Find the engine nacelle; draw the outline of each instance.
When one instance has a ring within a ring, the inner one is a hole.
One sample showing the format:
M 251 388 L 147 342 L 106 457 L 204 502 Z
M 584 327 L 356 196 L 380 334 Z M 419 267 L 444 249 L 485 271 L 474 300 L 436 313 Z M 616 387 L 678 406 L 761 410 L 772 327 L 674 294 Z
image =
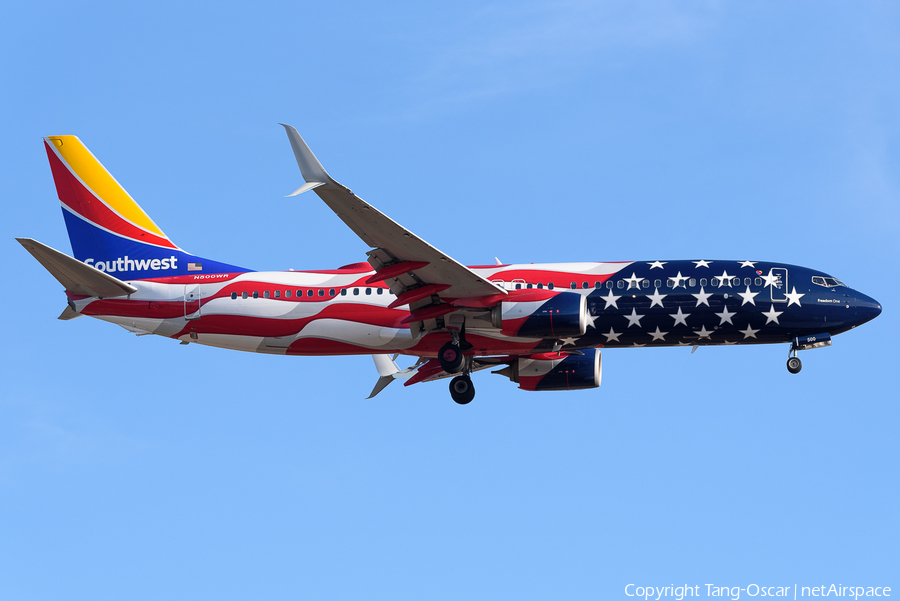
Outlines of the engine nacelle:
M 589 320 L 589 315 L 587 307 L 586 296 L 570 292 L 561 292 L 547 299 L 531 301 L 506 301 L 495 307 L 492 316 L 493 325 L 501 329 L 502 333 L 509 336 L 540 338 L 558 338 L 579 337 L 585 334 Z
M 518 383 L 520 389 L 535 391 L 588 389 L 600 386 L 602 374 L 602 361 L 601 352 L 597 349 L 585 349 L 582 355 L 568 355 L 564 353 L 549 353 L 542 355 L 534 355 L 529 358 L 519 358 L 508 367 L 495 373 L 507 376 L 512 381 Z

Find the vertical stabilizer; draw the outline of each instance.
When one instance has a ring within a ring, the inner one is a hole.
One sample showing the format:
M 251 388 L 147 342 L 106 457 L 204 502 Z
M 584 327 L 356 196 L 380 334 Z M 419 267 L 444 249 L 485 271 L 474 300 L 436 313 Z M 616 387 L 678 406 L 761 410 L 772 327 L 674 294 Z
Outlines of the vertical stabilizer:
M 105 273 L 115 273 L 118 280 L 141 279 L 203 273 L 243 272 L 247 269 L 200 258 L 185 252 L 173 243 L 76 136 L 66 135 L 44 137 L 44 142 L 61 205 L 74 255 L 79 260 Z

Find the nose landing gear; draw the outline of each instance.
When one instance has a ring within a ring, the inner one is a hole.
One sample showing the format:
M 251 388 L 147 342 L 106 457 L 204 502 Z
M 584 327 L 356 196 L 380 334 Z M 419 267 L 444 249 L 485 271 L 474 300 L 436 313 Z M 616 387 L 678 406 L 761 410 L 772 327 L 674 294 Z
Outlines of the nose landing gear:
M 800 372 L 802 368 L 802 362 L 797 356 L 793 356 L 788 359 L 787 363 L 787 367 L 788 371 L 792 374 L 796 374 Z

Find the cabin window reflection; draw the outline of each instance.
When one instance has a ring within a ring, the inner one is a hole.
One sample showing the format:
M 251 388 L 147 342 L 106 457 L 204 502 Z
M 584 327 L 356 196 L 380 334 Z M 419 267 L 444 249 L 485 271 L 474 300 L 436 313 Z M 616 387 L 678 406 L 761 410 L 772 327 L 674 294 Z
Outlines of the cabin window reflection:
M 286 290 L 284 295 L 286 299 L 287 298 L 291 298 L 292 294 L 291 290 Z
M 269 297 L 270 299 L 270 293 L 267 289 L 263 294 L 264 298 L 268 299 Z
M 688 283 L 691 288 L 695 287 L 697 282 L 696 278 L 691 278 Z
M 247 299 L 248 297 L 248 293 L 247 291 L 243 291 L 241 294 L 242 299 Z

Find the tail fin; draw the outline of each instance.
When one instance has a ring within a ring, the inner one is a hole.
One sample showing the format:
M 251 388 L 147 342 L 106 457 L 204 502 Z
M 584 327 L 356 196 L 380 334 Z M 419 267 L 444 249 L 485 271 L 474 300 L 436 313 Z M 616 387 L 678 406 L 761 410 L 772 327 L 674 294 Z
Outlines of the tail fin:
M 46 136 L 44 142 L 56 186 L 74 255 L 79 260 L 105 273 L 116 273 L 116 277 L 123 280 L 173 276 L 202 273 L 247 272 L 244 268 L 199 258 L 183 251 L 172 242 L 83 144 L 76 136 Z

